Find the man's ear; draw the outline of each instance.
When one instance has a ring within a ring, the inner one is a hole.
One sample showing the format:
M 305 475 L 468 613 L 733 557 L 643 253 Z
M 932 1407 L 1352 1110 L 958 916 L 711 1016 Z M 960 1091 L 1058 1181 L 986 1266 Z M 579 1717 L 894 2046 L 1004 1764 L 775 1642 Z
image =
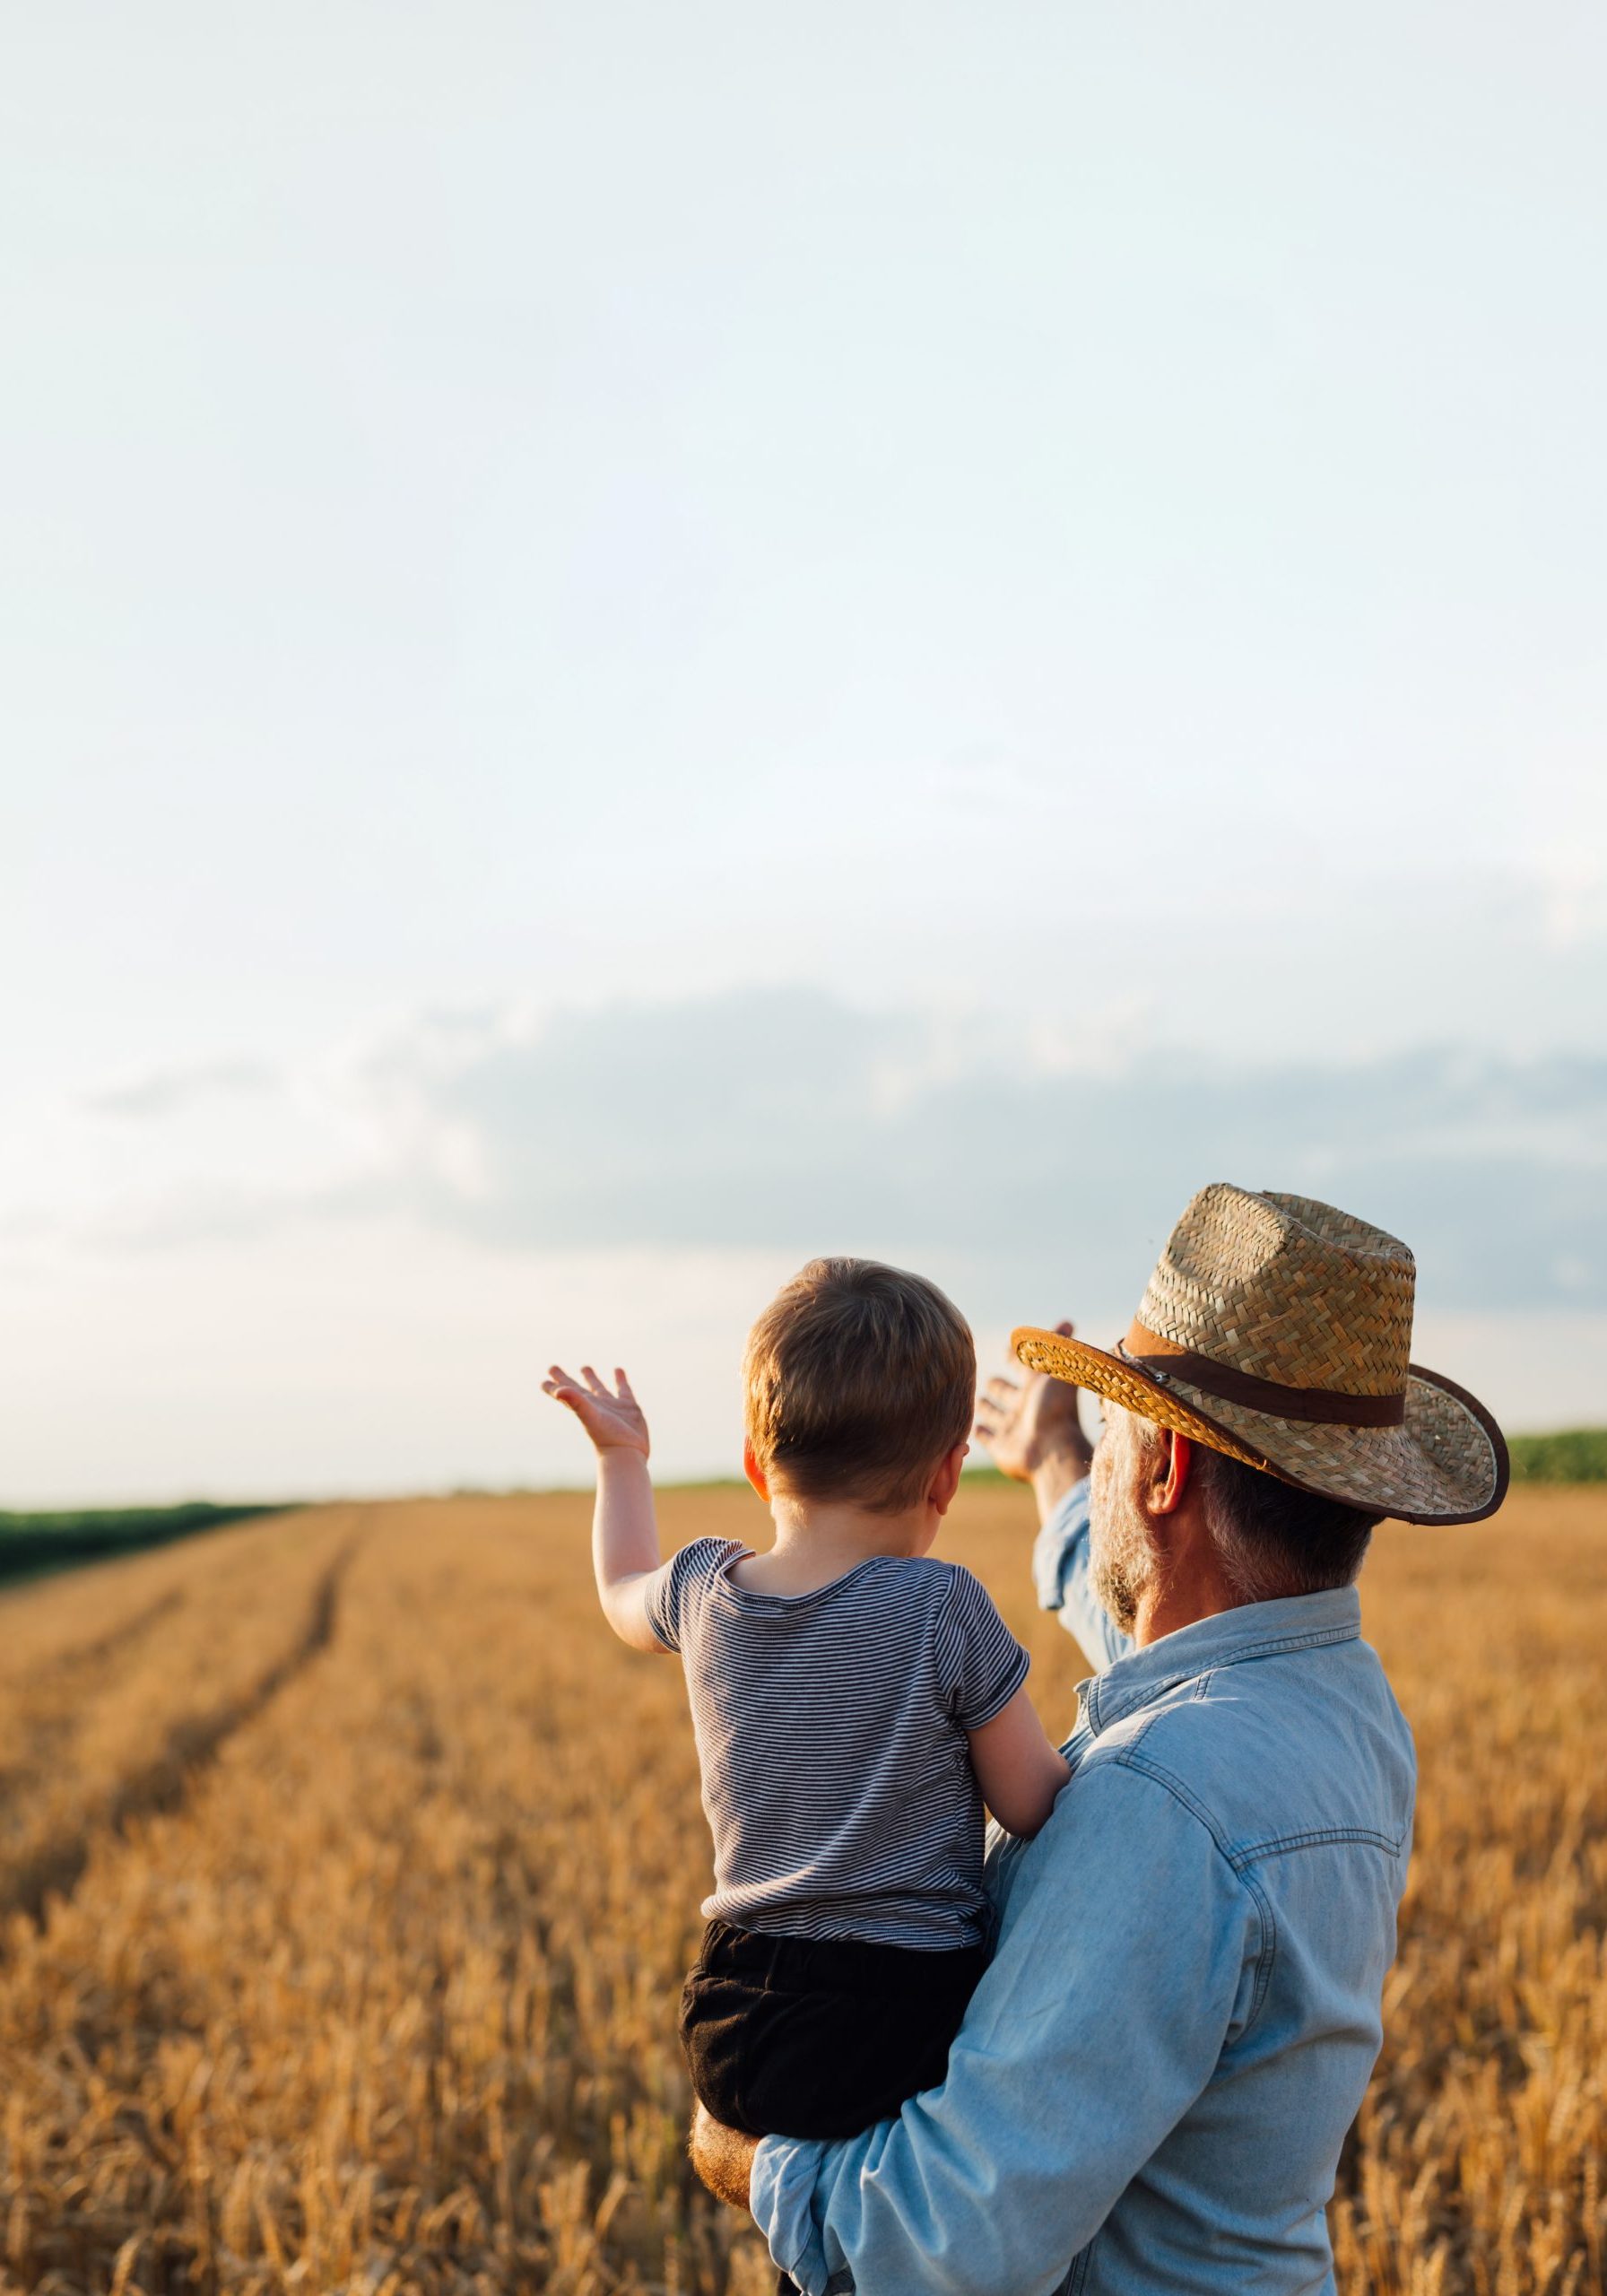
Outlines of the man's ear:
M 927 1498 L 940 1517 L 947 1513 L 957 1494 L 964 1459 L 969 1449 L 969 1442 L 962 1441 L 943 1457 L 928 1491 Z
M 743 1455 L 743 1466 L 746 1478 L 762 1501 L 769 1505 L 770 1497 L 767 1479 L 759 1463 L 751 1441 L 744 1440 Z
M 1162 1428 L 1149 1471 L 1147 1498 L 1153 1512 L 1163 1515 L 1175 1513 L 1182 1502 L 1190 1483 L 1196 1446 L 1191 1439 L 1172 1430 Z

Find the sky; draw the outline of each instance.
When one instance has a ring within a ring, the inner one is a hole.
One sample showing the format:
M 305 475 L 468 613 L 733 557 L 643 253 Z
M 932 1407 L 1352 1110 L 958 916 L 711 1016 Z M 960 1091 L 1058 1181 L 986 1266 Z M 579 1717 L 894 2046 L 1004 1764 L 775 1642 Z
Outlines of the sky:
M 1607 25 L 1584 5 L 1189 6 L 626 4 L 64 5 L 16 14 L 0 85 L 0 1506 L 581 1481 L 586 1456 L 538 1385 L 552 1357 L 630 1364 L 668 1474 L 731 1470 L 743 1335 L 773 1286 L 816 1250 L 863 1250 L 924 1267 L 951 1287 L 991 1357 L 1019 1320 L 1122 1329 L 1186 1196 L 1214 1178 L 1323 1194 L 1405 1236 L 1420 1258 L 1419 1353 L 1524 1427 L 1607 1417 L 1607 151 L 1598 130 Z

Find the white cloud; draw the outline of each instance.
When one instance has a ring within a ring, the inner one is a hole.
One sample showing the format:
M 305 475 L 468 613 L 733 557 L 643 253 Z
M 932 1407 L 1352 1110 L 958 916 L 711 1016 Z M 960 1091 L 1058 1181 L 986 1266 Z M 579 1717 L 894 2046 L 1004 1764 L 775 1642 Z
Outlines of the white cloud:
M 273 1070 L 263 1063 L 243 1059 L 220 1058 L 146 1074 L 121 1083 L 105 1087 L 91 1096 L 89 1105 L 99 1113 L 137 1120 L 162 1119 L 187 1112 L 201 1100 L 248 1096 L 271 1091 L 276 1080 Z
M 1012 1324 L 1071 1314 L 1095 1332 L 1124 1326 L 1169 1223 L 1192 1189 L 1211 1178 L 1312 1189 L 1395 1229 L 1419 1253 L 1421 1355 L 1524 1424 L 1607 1410 L 1607 1060 L 1549 1058 L 1523 1064 L 1468 1051 L 1295 1067 L 1222 1066 L 1141 1043 L 1125 1060 L 1079 1060 L 1035 1019 L 863 1012 L 803 992 L 542 1012 L 494 1006 L 425 1017 L 319 1057 L 247 1094 L 199 1092 L 138 1122 L 83 1095 L 33 1131 L 26 1195 L 13 1135 L 0 1204 L 0 1378 L 8 1399 L 7 1492 L 20 1500 L 583 1480 L 587 1461 L 535 1391 L 547 1361 L 576 1355 L 628 1362 L 652 1396 L 660 1463 L 672 1474 L 727 1469 L 734 1456 L 737 1362 L 748 1321 L 781 1278 L 814 1249 L 856 1249 L 915 1263 L 951 1290 L 995 1356 Z
M 598 1252 L 625 1248 L 963 1250 L 1007 1289 L 1038 1255 L 1076 1268 L 1102 1297 L 1123 1291 L 1141 1238 L 1154 1242 L 1193 1188 L 1219 1176 L 1327 1194 L 1407 1237 L 1442 1302 L 1477 1308 L 1607 1301 L 1607 1060 L 1555 1056 L 1523 1063 L 1466 1049 L 1275 1068 L 1205 1061 L 1142 1040 L 1122 1060 L 1119 1031 L 1075 1045 L 1042 1018 L 858 1012 L 815 991 L 535 1013 L 510 1006 L 419 1018 L 253 1098 L 250 1120 L 220 1128 L 209 1102 L 170 1117 L 167 1146 L 130 1172 L 121 1148 L 83 1159 L 74 1223 L 99 1246 L 179 1248 L 187 1243 L 398 1215 L 499 1252 Z

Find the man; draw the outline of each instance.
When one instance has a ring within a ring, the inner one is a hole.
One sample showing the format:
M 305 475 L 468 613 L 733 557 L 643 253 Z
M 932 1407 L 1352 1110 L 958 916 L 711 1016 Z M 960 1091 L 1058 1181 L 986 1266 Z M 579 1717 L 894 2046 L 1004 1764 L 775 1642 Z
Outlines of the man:
M 1065 1752 L 1073 1777 L 1036 1842 L 999 1841 L 989 1864 L 997 1948 L 951 2052 L 947 2079 L 889 2121 L 841 2145 L 746 2139 L 700 2118 L 692 2156 L 712 2189 L 752 2210 L 779 2266 L 810 2296 L 1192 2296 L 1192 2292 L 1332 2291 L 1325 2205 L 1381 2039 L 1381 1996 L 1408 1859 L 1415 1776 L 1411 1735 L 1359 1628 L 1355 1578 L 1377 1518 L 1457 1523 L 1493 1513 L 1507 1488 L 1507 1450 L 1490 1415 L 1459 1387 L 1409 1364 L 1414 1265 L 1403 1244 L 1329 1205 L 1216 1184 L 1194 1197 L 1170 1239 L 1126 1339 L 1108 1352 L 1077 1341 L 1070 1326 L 1012 1335 L 1026 1382 L 992 1381 L 978 1405 L 977 1432 L 1003 1470 L 1033 1484 L 1040 1511 L 1036 1582 L 1097 1666 Z M 1104 1398 L 1107 1427 L 1091 1462 L 1076 1414 L 1079 1387 Z

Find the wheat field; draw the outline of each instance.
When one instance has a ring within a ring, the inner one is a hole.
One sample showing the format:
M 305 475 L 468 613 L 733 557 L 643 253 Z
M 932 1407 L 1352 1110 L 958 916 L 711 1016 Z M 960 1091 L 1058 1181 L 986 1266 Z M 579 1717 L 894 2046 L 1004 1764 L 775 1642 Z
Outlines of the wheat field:
M 618 1647 L 594 1611 L 582 1498 L 552 1497 L 334 1506 L 261 1522 L 13 1593 L 0 1604 L 0 2290 L 316 2292 L 752 2296 L 773 2284 L 751 2228 L 700 2195 L 682 2156 L 687 2100 L 672 2019 L 708 1866 L 679 1669 Z M 1417 1732 L 1423 1774 L 1417 1845 L 1381 2064 L 1345 2157 L 1332 2217 L 1343 2296 L 1601 2296 L 1607 2288 L 1603 2083 L 1607 2056 L 1607 1780 L 1602 1760 L 1607 1610 L 1607 1500 L 1583 1492 L 1528 1490 L 1491 1525 L 1446 1533 L 1385 1527 L 1363 1581 L 1367 1620 Z M 1039 1707 L 1069 1728 L 1080 1657 L 1027 1592 L 1028 1501 L 986 1484 L 964 1493 L 944 1549 L 978 1569 L 1033 1651 Z M 668 1492 L 665 1538 L 765 1530 L 745 1492 Z

